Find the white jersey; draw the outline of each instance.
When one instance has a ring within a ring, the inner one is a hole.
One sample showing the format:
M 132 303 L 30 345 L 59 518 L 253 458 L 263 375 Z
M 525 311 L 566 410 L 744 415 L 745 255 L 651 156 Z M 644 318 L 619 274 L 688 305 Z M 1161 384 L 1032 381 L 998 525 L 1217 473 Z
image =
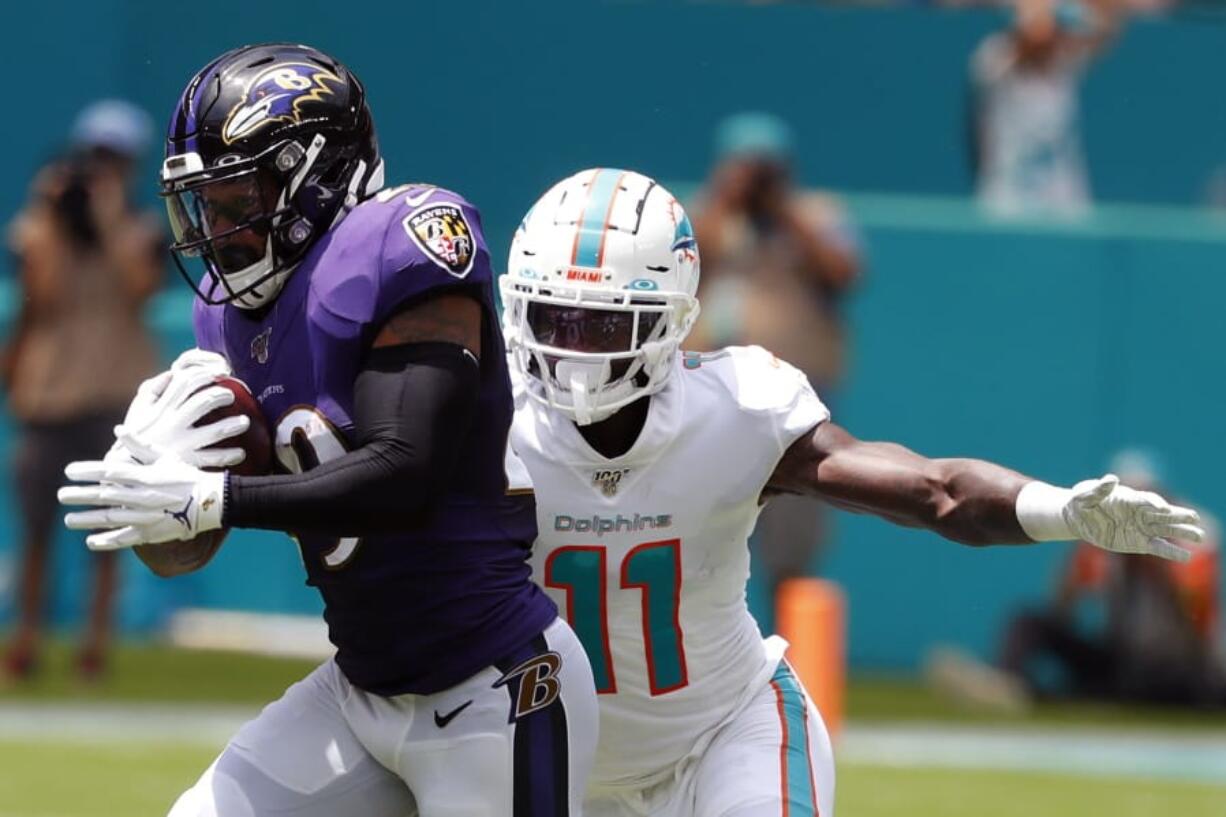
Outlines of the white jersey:
M 762 491 L 787 446 L 830 415 L 801 373 L 760 347 L 733 347 L 713 354 L 680 354 L 665 388 L 652 397 L 647 421 L 637 441 L 625 455 L 609 461 L 592 449 L 567 417 L 529 398 L 518 380 L 511 444 L 526 466 L 536 489 L 539 532 L 532 559 L 534 576 L 556 602 L 588 651 L 600 697 L 600 742 L 591 783 L 595 786 L 638 786 L 667 776 L 678 761 L 702 749 L 717 727 L 741 708 L 769 681 L 781 658 L 781 645 L 765 645 L 747 608 L 745 590 L 749 572 L 748 538 L 758 516 Z

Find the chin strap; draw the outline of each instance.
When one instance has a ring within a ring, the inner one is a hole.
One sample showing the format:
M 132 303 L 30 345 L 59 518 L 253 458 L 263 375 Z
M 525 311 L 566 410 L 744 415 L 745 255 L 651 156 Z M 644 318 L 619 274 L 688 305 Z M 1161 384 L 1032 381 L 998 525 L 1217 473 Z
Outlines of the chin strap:
M 568 384 L 576 422 L 580 425 L 587 425 L 597 420 L 595 416 L 596 407 L 592 398 L 607 383 L 611 373 L 611 364 L 608 360 L 596 361 L 563 361 L 556 363 L 555 374 L 560 383 Z

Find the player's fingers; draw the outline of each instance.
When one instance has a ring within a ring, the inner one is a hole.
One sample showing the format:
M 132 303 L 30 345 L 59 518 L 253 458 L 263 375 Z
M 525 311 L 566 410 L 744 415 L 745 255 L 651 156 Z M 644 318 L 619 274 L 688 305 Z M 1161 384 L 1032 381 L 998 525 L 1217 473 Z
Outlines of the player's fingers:
M 1177 508 L 1169 510 L 1143 510 L 1138 517 L 1144 524 L 1152 526 L 1176 524 L 1191 525 L 1201 527 L 1199 514 L 1188 509 Z
M 1087 480 L 1079 485 L 1073 501 L 1085 508 L 1092 508 L 1097 506 L 1111 494 L 1118 484 L 1118 478 L 1112 474 L 1108 474 L 1097 480 Z
M 193 424 L 214 410 L 233 404 L 236 398 L 233 392 L 223 386 L 210 386 L 202 389 L 190 395 L 178 410 L 187 425 Z
M 65 486 L 57 489 L 57 500 L 63 505 L 98 505 L 113 504 L 109 498 L 104 498 L 104 487 L 100 484 L 73 486 Z
M 162 407 L 171 408 L 180 406 L 186 398 L 214 381 L 215 377 L 213 373 L 202 367 L 191 367 L 174 372 L 171 382 L 167 387 L 158 402 Z
M 171 382 L 166 389 L 159 401 L 159 405 L 165 410 L 170 410 L 179 407 L 194 393 L 206 387 L 215 380 L 213 375 L 204 369 L 198 368 L 191 368 L 176 372 Z
M 119 425 L 115 427 L 116 441 L 104 457 L 104 461 L 110 464 L 125 462 L 137 462 L 138 452 L 126 445 L 120 438 L 121 435 L 127 435 L 128 433 L 123 425 Z
M 1149 540 L 1148 545 L 1148 552 L 1152 555 L 1169 560 L 1182 563 L 1187 562 L 1191 557 L 1191 551 L 1181 547 L 1166 539 L 1160 538 L 1154 538 Z
M 146 525 L 161 521 L 164 517 L 164 512 L 121 507 L 110 507 L 66 514 L 64 519 L 66 527 L 77 530 L 107 529 L 129 525 Z
M 136 434 L 132 432 L 124 425 L 118 425 L 114 430 L 118 444 L 134 456 L 128 461 L 143 462 L 151 462 L 157 459 L 157 450 L 146 444 Z M 127 460 L 113 460 L 111 464 L 116 464 Z
M 121 528 L 91 535 L 86 538 L 87 547 L 94 551 L 112 551 L 130 547 L 144 543 L 139 529 L 131 526 Z
M 1204 530 L 1198 526 L 1186 524 L 1160 524 L 1151 527 L 1151 534 L 1166 538 L 1194 542 L 1201 542 L 1204 538 Z
M 67 465 L 64 470 L 64 474 L 69 480 L 79 482 L 100 482 L 105 475 L 111 470 L 112 464 L 102 461 L 75 461 Z
M 224 418 L 213 423 L 195 428 L 186 436 L 190 448 L 197 449 L 207 447 L 228 439 L 239 436 L 247 431 L 250 426 L 250 419 L 243 414 Z
M 1163 508 L 1148 507 L 1140 509 L 1143 518 L 1161 521 L 1171 521 L 1183 523 L 1200 523 L 1200 514 L 1191 509 L 1174 506 Z
M 111 462 L 105 463 L 106 467 L 104 471 L 93 480 L 98 482 L 123 483 L 132 486 L 143 486 L 150 478 L 150 472 L 151 466 L 138 463 Z M 82 472 L 97 473 L 91 469 L 82 469 Z M 68 473 L 68 468 L 65 473 L 72 479 L 80 480 Z
M 162 394 L 172 378 L 173 372 L 168 370 L 145 380 L 138 386 L 136 397 L 133 402 L 151 403 Z
M 181 353 L 171 366 L 171 371 L 178 371 L 193 367 L 200 367 L 218 374 L 225 374 L 230 371 L 229 364 L 223 356 L 216 353 L 197 348 L 193 348 Z
M 1138 492 L 1139 498 L 1143 500 L 1150 508 L 1165 512 L 1170 511 L 1172 507 L 1165 498 L 1158 494 L 1146 491 L 1147 492 Z
M 1201 523 L 1200 514 L 1193 509 L 1187 508 L 1180 506 L 1171 506 L 1167 514 L 1168 521 L 1179 523 L 1194 524 L 1198 525 Z
M 231 468 L 240 464 L 245 460 L 246 454 L 243 448 L 229 448 L 225 449 L 205 449 L 194 452 L 192 464 L 199 468 L 205 469 L 212 468 Z
M 111 548 L 128 547 L 139 545 L 149 545 L 178 540 L 177 534 L 181 528 L 169 528 L 165 526 L 154 524 L 138 524 L 99 534 L 95 536 L 105 537 Z
M 141 464 L 155 461 L 159 455 L 158 450 L 154 447 L 146 444 L 136 435 L 130 432 L 125 428 L 121 426 L 116 428 L 118 442 L 134 455 L 130 460 L 114 460 L 109 465 L 132 464 Z
M 136 488 L 108 483 L 100 483 L 95 485 L 63 486 L 57 492 L 57 499 L 64 505 L 126 506 L 130 508 L 160 511 L 178 505 L 181 501 L 177 495 L 165 492 L 143 488 Z

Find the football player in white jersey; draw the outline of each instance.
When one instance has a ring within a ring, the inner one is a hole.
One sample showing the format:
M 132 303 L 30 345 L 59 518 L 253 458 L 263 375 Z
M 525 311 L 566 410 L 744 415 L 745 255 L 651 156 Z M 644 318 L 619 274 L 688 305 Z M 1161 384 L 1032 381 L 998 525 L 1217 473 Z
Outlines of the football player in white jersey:
M 843 508 L 930 530 L 967 544 L 1018 543 L 1081 538 L 1113 551 L 1183 558 L 1184 552 L 1165 537 L 1199 541 L 1202 532 L 1196 512 L 1169 505 L 1159 496 L 1126 488 L 1110 475 L 1061 489 L 978 459 L 928 459 L 895 444 L 860 441 L 837 425 L 801 373 L 757 346 L 698 355 L 678 351 L 697 314 L 698 249 L 685 211 L 665 188 L 637 173 L 594 168 L 554 185 L 530 210 L 516 234 L 500 293 L 517 399 L 511 443 L 536 487 L 539 534 L 533 558 L 534 575 L 557 602 L 588 651 L 600 695 L 600 745 L 584 811 L 591 817 L 765 817 L 833 814 L 834 770 L 828 736 L 818 713 L 784 660 L 782 640 L 761 638 L 744 600 L 750 560 L 746 543 L 765 497 L 780 492 L 811 495 Z

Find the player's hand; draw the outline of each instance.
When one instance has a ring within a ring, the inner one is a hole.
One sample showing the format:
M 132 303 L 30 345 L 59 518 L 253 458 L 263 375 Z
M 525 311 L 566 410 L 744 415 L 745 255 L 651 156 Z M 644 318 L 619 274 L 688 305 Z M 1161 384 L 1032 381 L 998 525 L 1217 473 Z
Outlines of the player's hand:
M 83 461 L 70 463 L 64 471 L 70 480 L 87 484 L 61 487 L 57 496 L 62 504 L 96 506 L 90 510 L 67 513 L 64 521 L 68 528 L 100 531 L 87 536 L 86 543 L 91 550 L 113 550 L 132 546 L 191 539 L 201 533 L 221 527 L 224 497 L 225 473 L 203 471 L 172 455 L 167 455 L 148 465 L 110 461 Z
M 172 365 L 170 371 L 175 372 L 195 368 L 206 370 L 215 376 L 229 376 L 233 374 L 231 367 L 226 358 L 216 353 L 197 348 L 192 348 L 181 353 Z
M 1101 478 L 1083 481 L 1072 487 L 1073 494 L 1063 509 L 1064 519 L 1079 538 L 1108 551 L 1131 554 L 1147 554 L 1181 562 L 1187 561 L 1191 555 L 1189 551 L 1173 543 L 1172 539 L 1199 542 L 1206 536 L 1198 513 L 1194 510 L 1172 505 L 1156 493 L 1135 490 L 1119 484 L 1117 476 L 1109 474 Z
M 236 396 L 223 386 L 209 386 L 215 378 L 229 369 L 223 357 L 199 350 L 192 350 L 180 356 L 171 369 L 141 383 L 122 424 L 115 427 L 116 444 L 107 459 L 127 457 L 141 463 L 150 463 L 167 454 L 175 454 L 188 463 L 203 468 L 220 468 L 231 467 L 243 461 L 245 454 L 241 447 L 214 449 L 210 446 L 246 431 L 250 423 L 247 417 L 238 414 L 198 428 L 195 424 L 213 410 L 233 404 Z

